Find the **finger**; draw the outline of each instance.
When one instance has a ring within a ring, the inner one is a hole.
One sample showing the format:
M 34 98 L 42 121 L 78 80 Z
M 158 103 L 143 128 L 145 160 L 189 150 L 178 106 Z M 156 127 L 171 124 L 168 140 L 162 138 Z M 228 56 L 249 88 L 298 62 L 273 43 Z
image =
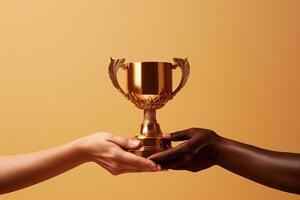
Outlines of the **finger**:
M 181 145 L 174 148 L 169 149 L 165 151 L 157 153 L 154 154 L 147 158 L 157 163 L 170 161 L 175 159 L 180 156 L 184 153 L 184 148 L 185 148 L 184 144 Z
M 127 164 L 134 167 L 143 169 L 144 170 L 148 170 L 155 171 L 159 170 L 159 169 L 156 164 L 152 161 L 148 159 L 135 155 L 135 154 L 124 151 L 122 151 L 118 156 L 119 160 L 126 163 Z
M 148 158 L 150 159 L 157 163 L 165 162 L 173 160 L 178 158 L 182 156 L 183 154 L 188 153 L 195 153 L 199 151 L 206 143 L 206 137 L 201 136 L 203 135 L 199 135 L 189 139 L 189 140 L 183 143 L 182 143 L 174 148 L 158 153 L 152 155 Z M 175 137 L 181 137 L 181 135 L 179 135 L 183 132 L 177 132 L 175 135 Z
M 151 169 L 142 167 L 136 165 L 128 164 L 129 163 L 122 162 L 124 166 L 124 168 L 126 171 L 125 173 L 143 172 L 150 172 L 161 171 L 161 167 L 160 166 L 155 169 L 157 170 L 152 170 L 154 169 L 150 168 Z
M 139 140 L 131 139 L 120 136 L 113 136 L 107 140 L 111 142 L 112 142 L 127 150 L 133 149 L 137 149 L 140 145 L 140 141 Z
M 197 132 L 196 132 L 191 129 L 186 130 L 187 132 L 187 134 L 182 133 L 184 132 L 179 132 L 177 136 L 177 133 L 175 133 L 175 138 L 181 138 L 185 137 L 189 140 L 187 141 L 182 143 L 175 147 L 186 153 L 197 153 L 201 148 L 207 144 L 209 138 L 207 134 L 202 134 L 203 129 L 199 129 L 198 127 Z
M 183 165 L 181 165 L 183 164 L 176 161 L 172 161 L 174 162 L 169 162 L 161 164 L 161 166 L 163 170 L 166 169 L 180 170 L 179 169 L 181 170 L 184 169 Z
M 189 129 L 185 130 L 184 130 L 171 133 L 164 133 L 163 136 L 164 139 L 172 141 L 179 141 L 186 140 L 190 139 L 193 135 L 192 132 L 189 131 Z
M 181 168 L 179 169 L 185 168 L 190 165 L 192 164 L 190 163 L 193 158 L 193 155 L 191 154 L 185 154 L 176 159 L 168 162 L 165 162 L 161 163 L 162 170 L 163 169 L 177 169 Z

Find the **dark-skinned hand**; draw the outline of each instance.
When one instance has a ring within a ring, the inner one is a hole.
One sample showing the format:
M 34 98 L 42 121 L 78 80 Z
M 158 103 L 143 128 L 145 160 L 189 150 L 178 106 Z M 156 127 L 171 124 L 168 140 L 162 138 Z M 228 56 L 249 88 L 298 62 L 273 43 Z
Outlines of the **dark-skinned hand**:
M 300 194 L 300 154 L 294 153 L 273 151 L 234 141 L 220 136 L 211 130 L 199 128 L 193 128 L 169 134 L 165 134 L 163 137 L 169 141 L 185 141 L 174 148 L 153 155 L 148 158 L 159 164 L 165 169 L 186 170 L 195 172 L 217 165 L 236 174 L 264 185 L 284 191 Z
M 186 170 L 194 172 L 202 170 L 210 167 L 215 164 L 216 155 L 216 151 L 215 144 L 219 137 L 216 133 L 212 131 L 207 129 L 195 128 L 184 130 L 169 134 L 164 134 L 163 136 L 165 140 L 172 141 L 186 141 L 171 149 L 169 149 L 163 152 L 157 153 L 149 157 L 152 160 L 158 164 L 164 169 Z

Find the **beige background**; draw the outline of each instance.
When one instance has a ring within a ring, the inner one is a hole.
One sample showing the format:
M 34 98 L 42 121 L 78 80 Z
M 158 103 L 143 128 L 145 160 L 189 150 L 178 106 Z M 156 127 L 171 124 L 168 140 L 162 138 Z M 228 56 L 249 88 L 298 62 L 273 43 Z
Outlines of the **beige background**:
M 117 58 L 125 57 L 129 61 L 149 60 L 170 61 L 172 57 L 189 57 L 191 68 L 191 75 L 185 88 L 170 102 L 162 109 L 158 111 L 158 119 L 163 130 L 168 132 L 191 127 L 206 127 L 214 130 L 225 137 L 279 151 L 300 152 L 300 130 L 299 126 L 300 108 L 300 82 L 298 78 L 300 71 L 300 41 L 299 36 L 300 0 L 246 0 L 168 1 L 164 0 L 148 1 L 99 1 L 84 0 L 80 1 L 56 0 L 46 1 L 32 0 L 22 1 L 8 0 L 0 3 L 0 146 L 1 155 L 14 154 L 33 151 L 63 144 L 76 138 L 102 130 L 129 137 L 138 132 L 143 113 L 124 99 L 112 86 L 108 77 L 107 68 L 110 56 Z M 96 165 L 86 164 L 65 174 L 29 188 L 2 196 L 1 199 L 23 200 L 28 199 L 133 199 L 155 200 L 170 199 L 266 199 L 279 200 L 299 199 L 299 196 L 274 190 L 237 176 L 219 167 L 213 167 L 200 173 L 193 173 L 182 171 L 173 171 L 151 174 L 127 174 L 114 177 Z M 177 82 L 181 72 L 176 71 Z

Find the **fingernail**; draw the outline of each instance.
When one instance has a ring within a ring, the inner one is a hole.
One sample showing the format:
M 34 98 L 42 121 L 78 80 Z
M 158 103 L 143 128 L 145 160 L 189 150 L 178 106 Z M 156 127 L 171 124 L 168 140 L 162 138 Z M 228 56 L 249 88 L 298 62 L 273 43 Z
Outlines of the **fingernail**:
M 141 143 L 140 142 L 139 140 L 131 139 L 130 138 L 129 143 L 131 146 L 137 146 Z
M 170 138 L 171 136 L 171 134 L 169 133 L 163 133 L 163 137 L 166 138 Z

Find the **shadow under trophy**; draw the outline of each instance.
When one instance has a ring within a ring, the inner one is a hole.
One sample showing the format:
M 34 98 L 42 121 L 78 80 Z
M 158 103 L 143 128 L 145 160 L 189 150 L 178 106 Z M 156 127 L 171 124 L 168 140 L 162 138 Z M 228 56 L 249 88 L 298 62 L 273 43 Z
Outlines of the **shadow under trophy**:
M 137 107 L 144 110 L 144 119 L 140 130 L 140 134 L 134 137 L 142 143 L 139 149 L 129 151 L 139 156 L 147 157 L 153 154 L 167 149 L 171 147 L 171 143 L 162 139 L 162 132 L 159 125 L 156 120 L 156 110 L 162 107 L 170 100 L 174 97 L 185 84 L 188 78 L 190 71 L 190 67 L 187 59 L 173 58 L 174 64 L 167 62 L 139 62 L 125 63 L 125 59 L 119 59 L 115 60 L 111 58 L 109 66 L 109 76 L 115 88 L 117 89 L 129 100 Z M 172 69 L 176 69 L 179 66 L 182 72 L 182 77 L 178 87 L 173 92 L 172 87 Z M 126 82 L 127 90 L 125 91 L 121 88 L 117 80 L 117 72 L 119 68 L 121 68 L 127 71 L 127 80 Z

